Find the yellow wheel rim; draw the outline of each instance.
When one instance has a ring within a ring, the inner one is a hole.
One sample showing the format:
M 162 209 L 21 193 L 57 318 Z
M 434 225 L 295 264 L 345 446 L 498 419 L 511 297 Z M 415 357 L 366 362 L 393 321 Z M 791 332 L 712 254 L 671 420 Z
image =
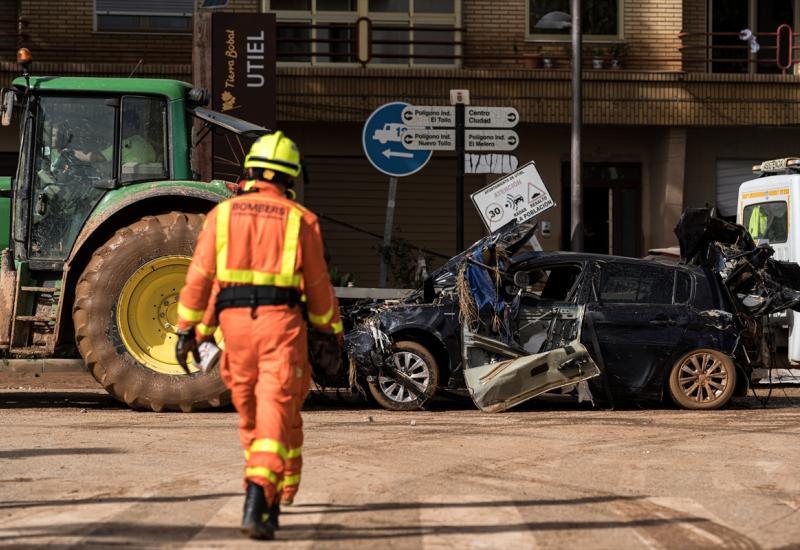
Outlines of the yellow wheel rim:
M 122 341 L 130 354 L 145 367 L 163 374 L 178 375 L 186 374 L 177 362 L 175 355 L 178 295 L 183 285 L 191 258 L 184 256 L 173 255 L 160 257 L 146 263 L 135 272 L 124 285 L 117 304 L 117 324 Z M 196 369 L 190 362 L 190 370 L 195 373 Z

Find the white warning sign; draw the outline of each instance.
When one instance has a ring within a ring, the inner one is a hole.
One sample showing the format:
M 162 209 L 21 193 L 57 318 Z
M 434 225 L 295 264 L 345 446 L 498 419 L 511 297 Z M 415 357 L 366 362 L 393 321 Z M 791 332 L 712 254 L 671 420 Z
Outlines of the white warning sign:
M 515 172 L 496 181 L 484 188 L 472 194 L 471 198 L 481 217 L 490 232 L 494 231 L 515 219 L 519 222 L 524 222 L 553 207 L 555 204 L 535 167 L 535 163 L 531 161 Z

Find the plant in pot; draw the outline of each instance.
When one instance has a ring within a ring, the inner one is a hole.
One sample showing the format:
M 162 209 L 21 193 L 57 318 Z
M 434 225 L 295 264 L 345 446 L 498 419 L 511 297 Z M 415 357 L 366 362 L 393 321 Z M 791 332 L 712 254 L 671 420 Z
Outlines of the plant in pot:
M 595 69 L 601 69 L 604 67 L 605 59 L 605 52 L 602 48 L 598 48 L 593 49 L 592 68 Z
M 623 62 L 624 58 L 628 55 L 629 48 L 626 43 L 616 43 L 611 47 L 609 52 L 612 57 L 611 62 L 611 69 L 621 69 L 623 66 Z
M 523 52 L 520 57 L 521 57 L 524 67 L 528 69 L 535 69 L 540 67 L 542 63 L 542 51 L 541 47 L 537 47 L 535 50 L 528 52 Z

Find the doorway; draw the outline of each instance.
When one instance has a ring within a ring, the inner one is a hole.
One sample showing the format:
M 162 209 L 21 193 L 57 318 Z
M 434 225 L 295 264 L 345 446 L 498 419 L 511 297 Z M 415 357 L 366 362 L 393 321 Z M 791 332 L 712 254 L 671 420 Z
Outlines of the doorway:
M 635 257 L 641 257 L 641 163 L 584 163 L 582 181 L 583 193 L 584 252 Z M 563 162 L 562 167 L 562 249 L 570 250 L 570 232 L 571 218 L 569 205 L 571 172 L 569 162 Z

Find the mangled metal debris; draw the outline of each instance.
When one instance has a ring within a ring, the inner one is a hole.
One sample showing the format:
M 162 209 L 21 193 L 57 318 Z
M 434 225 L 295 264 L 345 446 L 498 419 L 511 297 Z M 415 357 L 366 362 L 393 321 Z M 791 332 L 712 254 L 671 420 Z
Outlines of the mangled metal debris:
M 620 400 L 659 400 L 669 397 L 683 408 L 718 409 L 734 395 L 746 393 L 752 370 L 768 359 L 769 349 L 764 344 L 761 321 L 767 315 L 800 305 L 800 266 L 774 260 L 769 245 L 757 245 L 743 227 L 715 218 L 707 208 L 686 211 L 676 228 L 682 259 L 680 263 L 594 255 L 530 250 L 533 224 L 514 225 L 486 238 L 455 257 L 428 278 L 423 287 L 398 302 L 374 301 L 349 310 L 348 354 L 380 404 L 394 410 L 424 409 L 438 391 L 470 395 L 480 409 L 491 412 L 504 410 L 547 391 L 560 388 L 607 407 Z

